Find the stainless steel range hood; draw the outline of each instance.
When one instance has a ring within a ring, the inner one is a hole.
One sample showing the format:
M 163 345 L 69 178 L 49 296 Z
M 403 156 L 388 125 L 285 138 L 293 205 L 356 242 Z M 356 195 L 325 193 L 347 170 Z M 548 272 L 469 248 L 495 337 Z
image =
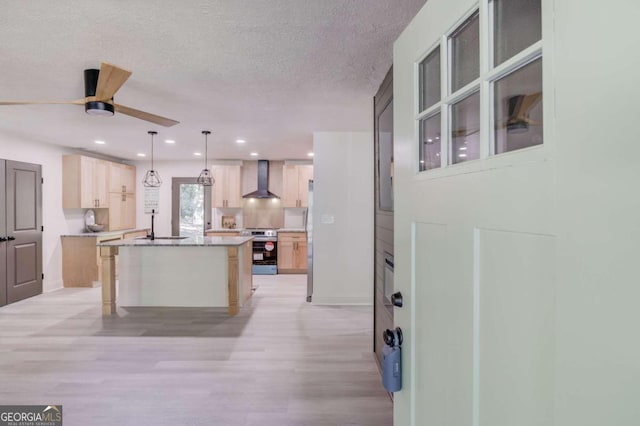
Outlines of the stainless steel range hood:
M 250 193 L 243 195 L 243 198 L 257 198 L 261 199 L 270 198 L 281 198 L 268 190 L 269 163 L 267 160 L 258 160 L 258 190 Z

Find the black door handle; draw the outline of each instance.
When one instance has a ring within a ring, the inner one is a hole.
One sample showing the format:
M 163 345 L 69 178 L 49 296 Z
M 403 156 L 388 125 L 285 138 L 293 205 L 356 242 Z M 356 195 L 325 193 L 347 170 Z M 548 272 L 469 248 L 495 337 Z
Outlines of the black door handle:
M 8 241 L 12 241 L 16 239 L 16 238 L 12 236 L 8 236 L 7 239 Z
M 389 346 L 393 347 L 397 345 L 400 346 L 403 342 L 403 336 L 402 331 L 400 327 L 396 327 L 395 330 L 386 329 L 383 333 L 383 339 L 385 343 Z M 395 340 L 397 335 L 397 341 Z
M 403 298 L 401 292 L 397 292 L 393 294 L 392 293 L 391 300 L 392 304 L 397 307 L 402 307 L 403 305 Z

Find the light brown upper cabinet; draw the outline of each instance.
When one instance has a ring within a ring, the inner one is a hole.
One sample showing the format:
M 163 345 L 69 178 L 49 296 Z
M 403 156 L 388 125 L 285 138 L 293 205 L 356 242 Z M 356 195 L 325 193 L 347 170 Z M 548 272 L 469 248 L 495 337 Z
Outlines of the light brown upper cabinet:
M 63 157 L 63 208 L 105 208 L 109 207 L 109 201 L 108 162 L 103 160 L 77 155 L 67 155 Z
M 212 203 L 215 208 L 242 208 L 241 179 L 241 166 L 237 165 L 219 165 L 213 167 L 213 176 L 215 180 L 213 186 Z
M 135 228 L 136 223 L 136 170 L 134 166 L 116 163 L 79 155 L 65 155 L 63 159 L 63 208 L 91 208 L 110 209 L 96 212 L 96 221 L 110 231 L 130 229 Z
M 109 201 L 108 227 L 109 231 L 132 229 L 136 227 L 136 203 L 135 194 L 127 193 L 109 193 L 110 203 Z
M 109 162 L 109 193 L 136 193 L 136 184 L 135 180 L 136 176 L 136 170 L 134 166 L 123 164 Z
M 313 180 L 313 165 L 301 165 L 285 164 L 283 171 L 283 191 L 282 198 L 284 207 L 308 207 L 308 188 L 309 180 Z
M 136 222 L 135 180 L 136 174 L 136 170 L 134 166 L 123 164 L 109 162 L 109 206 L 108 225 L 110 231 L 129 229 L 135 228 Z

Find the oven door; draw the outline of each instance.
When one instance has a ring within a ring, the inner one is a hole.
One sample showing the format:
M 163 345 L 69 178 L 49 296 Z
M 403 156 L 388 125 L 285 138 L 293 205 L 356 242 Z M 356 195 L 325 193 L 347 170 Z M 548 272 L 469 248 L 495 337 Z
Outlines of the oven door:
M 277 241 L 267 241 L 253 240 L 253 274 L 259 275 L 263 274 L 268 275 L 277 274 Z

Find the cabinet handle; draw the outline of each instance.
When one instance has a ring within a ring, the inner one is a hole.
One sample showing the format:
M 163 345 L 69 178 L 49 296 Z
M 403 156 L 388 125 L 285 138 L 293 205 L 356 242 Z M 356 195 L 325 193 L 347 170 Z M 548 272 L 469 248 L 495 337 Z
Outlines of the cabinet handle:
M 14 241 L 16 238 L 13 236 L 8 236 L 7 239 L 9 241 Z
M 126 192 L 126 185 L 122 185 L 122 191 L 123 193 Z

